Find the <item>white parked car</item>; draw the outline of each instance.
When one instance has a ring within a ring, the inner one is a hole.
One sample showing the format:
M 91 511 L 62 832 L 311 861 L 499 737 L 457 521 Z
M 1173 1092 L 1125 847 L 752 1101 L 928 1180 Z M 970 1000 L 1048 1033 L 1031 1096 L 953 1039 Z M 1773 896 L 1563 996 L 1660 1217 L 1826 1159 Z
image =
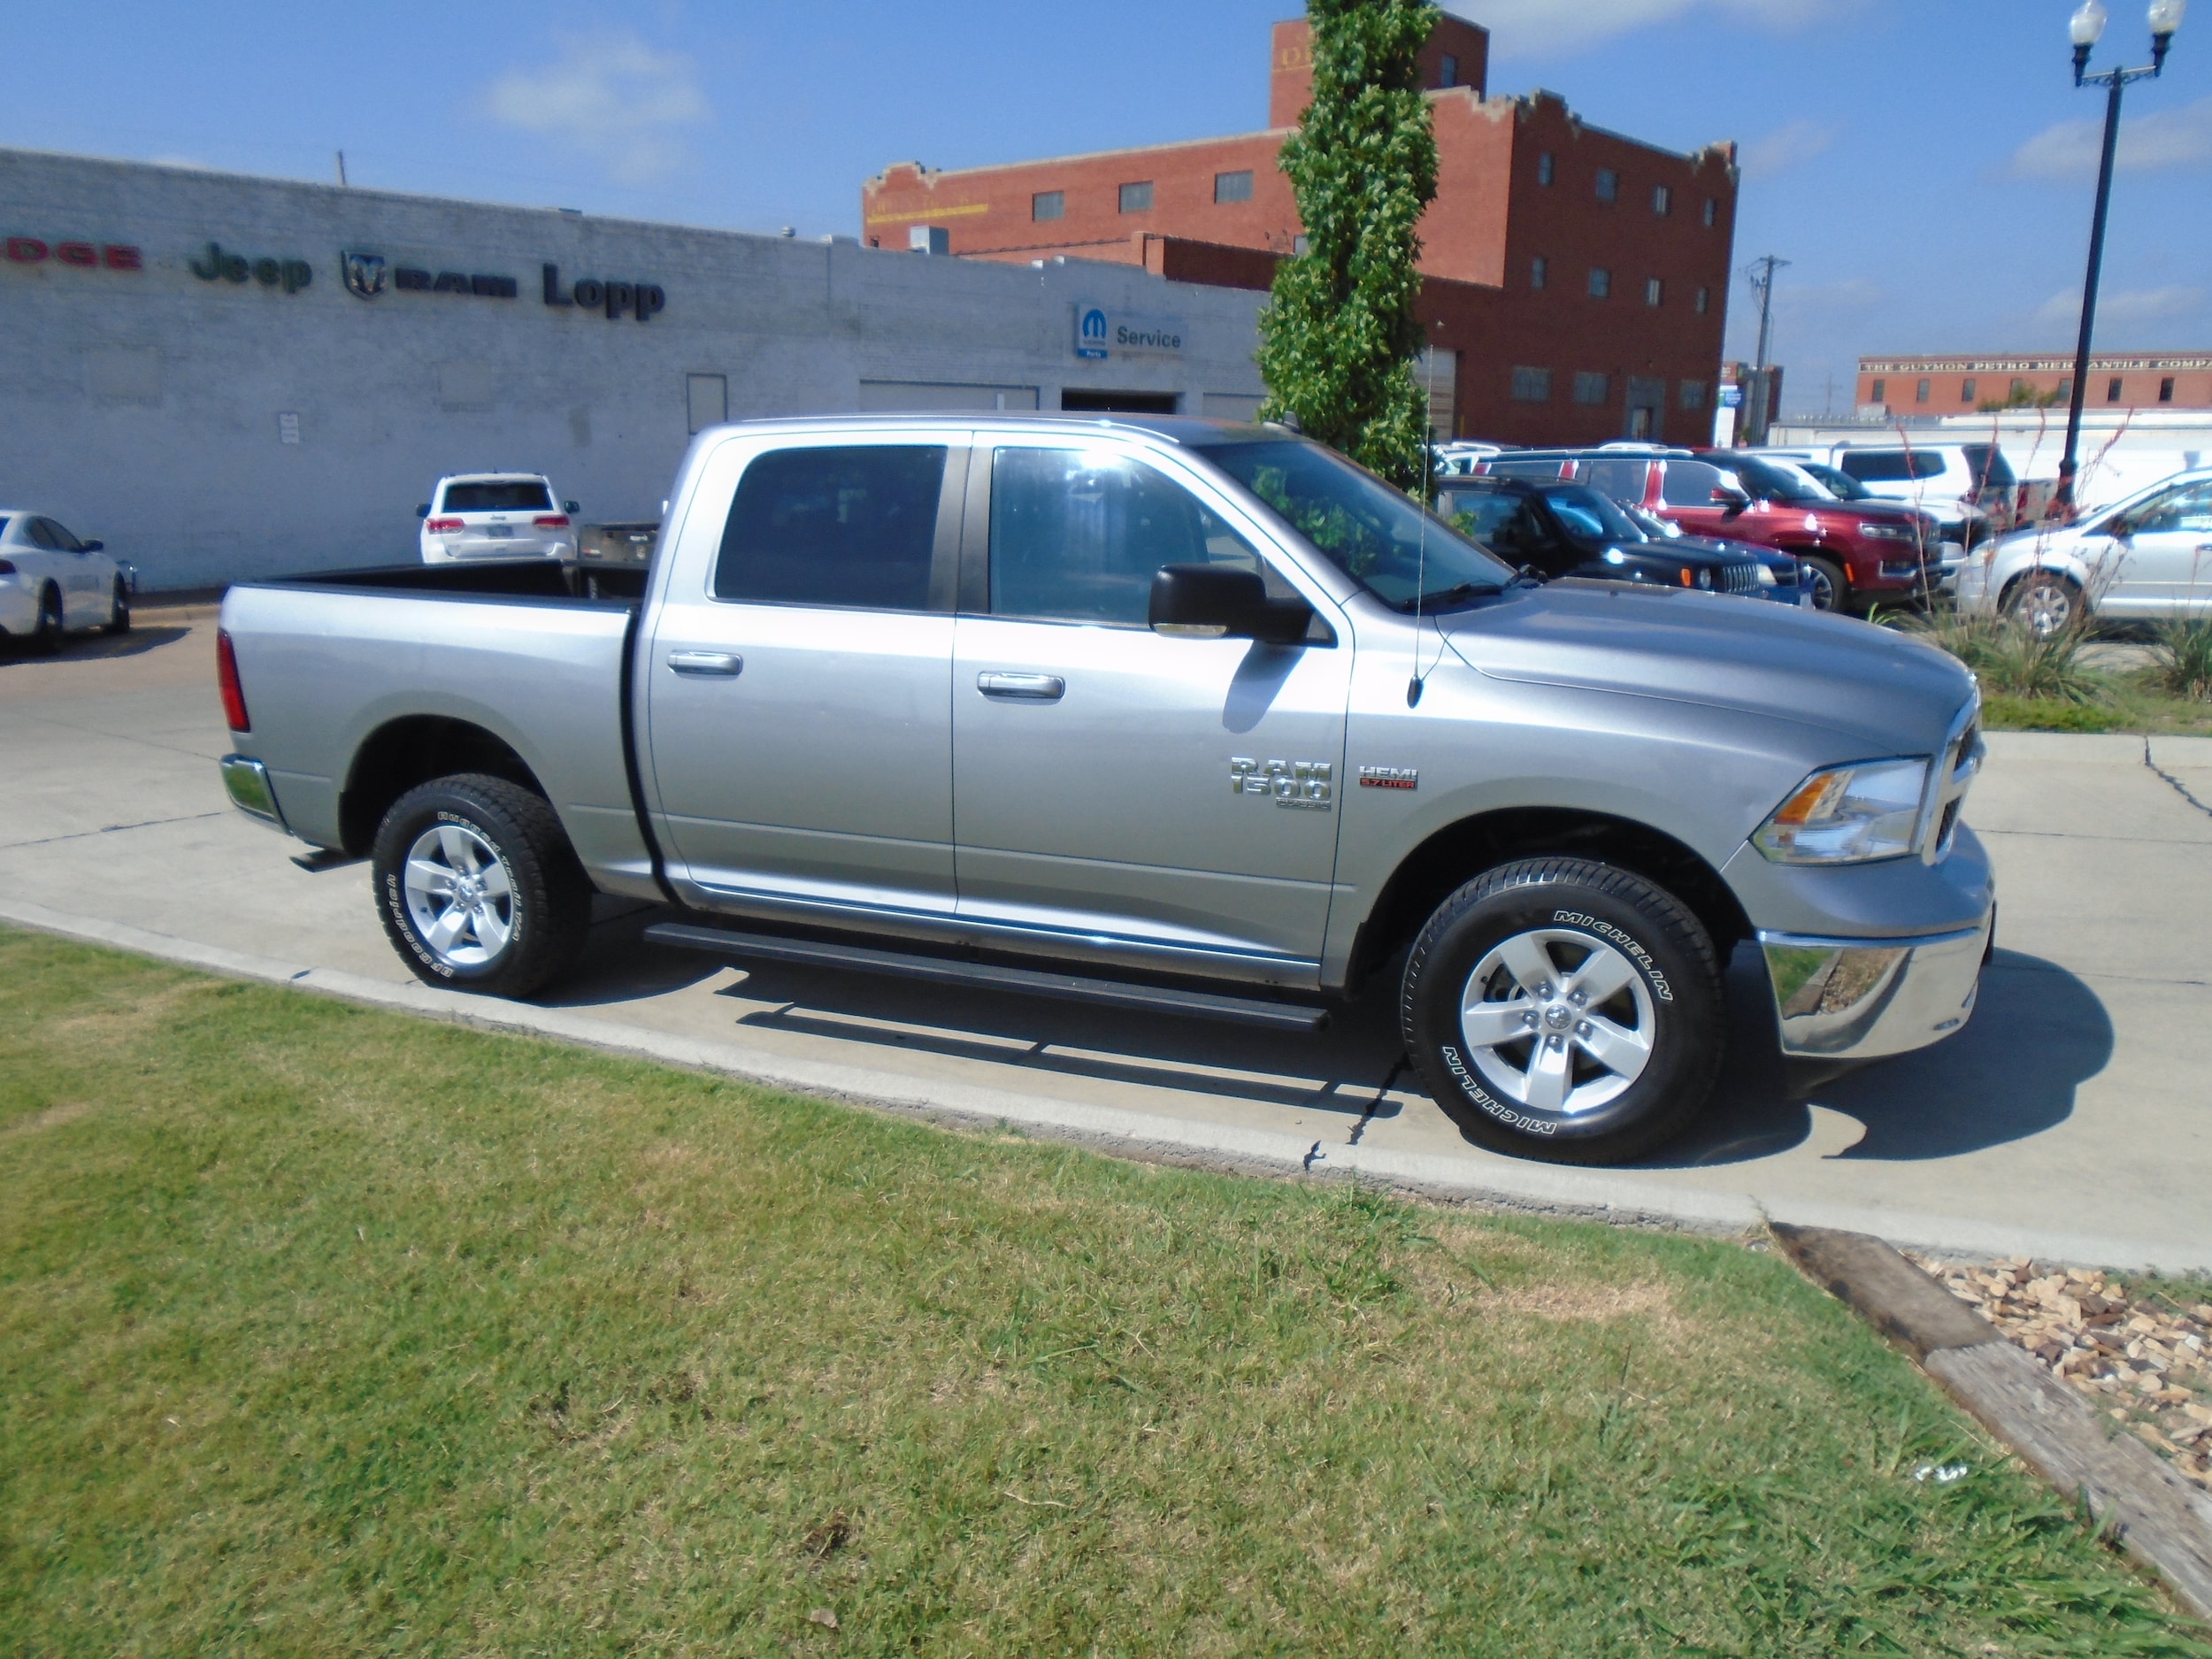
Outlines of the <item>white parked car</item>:
M 1435 474 L 1439 478 L 1471 475 L 1479 463 L 1494 457 L 1510 447 L 1484 441 L 1460 440 L 1438 443 L 1432 446 Z
M 1856 480 L 1872 496 L 1904 502 L 1937 518 L 1945 538 L 1974 546 L 1988 529 L 2002 530 L 2011 526 L 2018 480 L 2001 449 L 1993 443 L 1852 442 L 1835 446 L 1826 457 L 1814 456 Z
M 572 517 L 579 510 L 576 502 L 558 502 L 549 480 L 542 475 L 514 473 L 449 475 L 438 481 L 430 502 L 419 507 L 421 557 L 426 564 L 495 558 L 512 559 L 534 557 L 574 560 L 578 548 Z
M 29 640 L 35 649 L 49 651 L 58 649 L 65 632 L 101 627 L 112 634 L 128 630 L 136 576 L 129 565 L 107 555 L 100 540 L 81 541 L 51 516 L 0 507 L 0 633 Z
M 2124 620 L 2212 616 L 2212 468 L 2200 468 L 2174 475 L 2070 525 L 2024 528 L 1987 545 L 1965 561 L 1955 593 L 1962 610 L 2018 615 L 2039 637 L 2048 637 L 2089 616 Z

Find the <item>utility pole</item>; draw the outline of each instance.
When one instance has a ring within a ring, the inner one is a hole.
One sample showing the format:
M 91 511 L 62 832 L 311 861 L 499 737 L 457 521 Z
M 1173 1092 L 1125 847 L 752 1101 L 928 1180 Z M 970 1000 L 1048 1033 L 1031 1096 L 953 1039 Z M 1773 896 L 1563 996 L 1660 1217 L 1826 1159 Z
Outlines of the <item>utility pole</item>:
M 1754 381 L 1747 399 L 1746 436 L 1752 444 L 1763 443 L 1771 415 L 1771 379 L 1769 360 L 1771 298 L 1776 271 L 1793 263 L 1770 253 L 1753 261 L 1746 270 L 1747 277 L 1758 297 L 1760 312 Z
M 344 154 L 342 149 L 335 151 L 336 160 L 337 181 L 341 187 L 348 187 L 348 182 Z

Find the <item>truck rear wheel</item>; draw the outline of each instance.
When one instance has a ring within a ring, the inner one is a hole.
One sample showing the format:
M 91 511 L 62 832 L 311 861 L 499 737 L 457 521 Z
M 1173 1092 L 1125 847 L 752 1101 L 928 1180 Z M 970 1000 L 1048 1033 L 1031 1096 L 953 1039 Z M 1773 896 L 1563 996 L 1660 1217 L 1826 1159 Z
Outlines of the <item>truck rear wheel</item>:
M 426 983 L 507 997 L 526 996 L 569 969 L 584 949 L 592 891 L 551 806 L 541 797 L 504 780 L 484 774 L 461 774 L 432 780 L 408 792 L 386 812 L 374 840 L 373 867 L 380 913 L 388 938 L 409 967 Z
M 1549 856 L 1511 863 L 1490 871 L 1453 893 L 1431 917 L 1412 949 L 1401 990 L 1401 1021 L 1408 1051 L 1432 1096 L 1471 1140 L 1499 1152 L 1563 1163 L 1598 1164 L 1632 1160 L 1678 1134 L 1707 1102 L 1726 1041 L 1720 973 L 1711 940 L 1693 914 L 1671 895 L 1633 873 L 1595 861 Z

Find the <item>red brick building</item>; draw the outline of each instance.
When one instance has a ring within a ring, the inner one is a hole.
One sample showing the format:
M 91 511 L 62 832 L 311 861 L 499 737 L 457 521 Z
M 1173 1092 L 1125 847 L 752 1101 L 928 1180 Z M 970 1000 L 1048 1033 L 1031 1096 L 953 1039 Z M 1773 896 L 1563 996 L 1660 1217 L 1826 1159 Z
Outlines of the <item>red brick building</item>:
M 2064 404 L 2071 396 L 2074 358 L 2070 355 L 1861 357 L 1858 368 L 1856 403 L 1863 408 L 1880 407 L 1886 414 L 1958 414 L 2013 400 L 2016 392 Z M 2212 351 L 2159 354 L 2093 354 L 2085 401 L 2087 407 L 2212 409 Z
M 1535 443 L 1592 442 L 1629 434 L 1701 442 L 1709 435 L 1732 257 L 1737 180 L 1732 142 L 1682 156 L 1584 124 L 1554 93 L 1497 98 L 1486 95 L 1488 34 L 1478 25 L 1446 18 L 1420 57 L 1439 150 L 1439 190 L 1423 221 L 1423 316 L 1431 334 L 1432 420 L 1440 434 Z M 1269 129 L 1242 135 L 957 171 L 895 164 L 862 186 L 864 237 L 872 246 L 905 247 L 918 239 L 958 257 L 1024 262 L 1059 257 L 1142 265 L 1171 279 L 1264 288 L 1277 258 L 1297 250 L 1300 224 L 1290 184 L 1276 167 L 1277 154 L 1310 96 L 1311 64 L 1309 26 L 1298 19 L 1274 25 Z

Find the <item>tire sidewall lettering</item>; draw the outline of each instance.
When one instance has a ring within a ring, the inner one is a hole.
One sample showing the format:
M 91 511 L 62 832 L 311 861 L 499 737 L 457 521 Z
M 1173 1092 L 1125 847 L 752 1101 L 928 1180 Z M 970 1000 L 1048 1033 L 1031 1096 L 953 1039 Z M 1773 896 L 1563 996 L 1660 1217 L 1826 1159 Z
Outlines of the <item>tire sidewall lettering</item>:
M 1649 950 L 1633 936 L 1615 925 L 1580 910 L 1556 909 L 1552 914 L 1553 924 L 1575 927 L 1594 933 L 1626 954 L 1644 975 L 1653 993 L 1660 1002 L 1671 1003 L 1675 998 L 1664 972 L 1658 966 Z
M 1548 1136 L 1557 1133 L 1558 1123 L 1531 1117 L 1500 1101 L 1483 1088 L 1464 1064 L 1456 1048 L 1441 1042 L 1436 1046 L 1447 1069 L 1460 1089 L 1477 1107 L 1509 1127 L 1521 1133 Z

